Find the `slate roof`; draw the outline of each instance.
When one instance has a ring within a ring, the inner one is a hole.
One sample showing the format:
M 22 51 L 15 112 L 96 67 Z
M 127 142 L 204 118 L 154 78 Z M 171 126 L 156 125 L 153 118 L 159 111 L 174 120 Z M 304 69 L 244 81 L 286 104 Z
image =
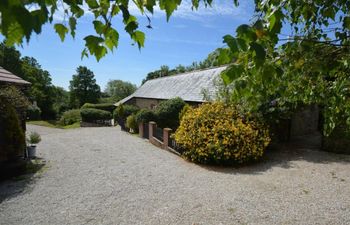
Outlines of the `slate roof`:
M 218 78 L 222 71 L 226 69 L 226 66 L 219 67 L 210 69 L 194 71 L 176 75 L 165 77 L 149 80 L 136 90 L 136 92 L 129 96 L 116 103 L 116 105 L 122 104 L 135 97 L 141 98 L 162 99 L 170 99 L 176 97 L 181 97 L 184 101 L 195 102 L 205 102 L 203 94 L 203 90 L 207 90 L 206 91 L 210 97 L 215 97 L 215 89 L 214 80 Z
M 29 85 L 30 83 L 17 76 L 6 70 L 1 67 L 0 68 L 0 82 L 11 83 L 13 83 L 25 85 Z

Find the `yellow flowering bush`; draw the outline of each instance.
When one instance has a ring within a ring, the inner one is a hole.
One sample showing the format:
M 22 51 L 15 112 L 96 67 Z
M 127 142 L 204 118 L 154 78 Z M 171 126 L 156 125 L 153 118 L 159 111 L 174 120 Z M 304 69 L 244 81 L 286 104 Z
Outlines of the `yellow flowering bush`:
M 180 125 L 174 136 L 176 141 L 184 150 L 183 156 L 191 161 L 199 163 L 212 164 L 233 165 L 247 162 L 259 159 L 263 155 L 265 148 L 270 144 L 270 139 L 268 130 L 263 124 L 251 119 L 244 119 L 238 114 L 237 110 L 232 107 L 228 107 L 221 103 L 218 102 L 214 103 L 206 103 L 197 108 L 189 108 L 183 116 L 181 120 Z

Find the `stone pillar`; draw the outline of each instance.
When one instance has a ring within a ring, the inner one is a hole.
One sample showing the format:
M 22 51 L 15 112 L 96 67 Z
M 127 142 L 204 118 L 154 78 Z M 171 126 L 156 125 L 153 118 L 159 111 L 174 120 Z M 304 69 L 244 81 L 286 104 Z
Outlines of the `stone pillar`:
M 170 140 L 170 136 L 172 131 L 172 129 L 168 128 L 164 128 L 163 131 L 163 149 L 168 149 L 169 144 Z
M 141 123 L 139 123 L 139 137 L 144 138 L 144 125 L 141 121 Z
M 149 124 L 149 139 L 152 143 L 153 139 L 153 135 L 155 134 L 156 130 L 156 122 L 150 121 Z

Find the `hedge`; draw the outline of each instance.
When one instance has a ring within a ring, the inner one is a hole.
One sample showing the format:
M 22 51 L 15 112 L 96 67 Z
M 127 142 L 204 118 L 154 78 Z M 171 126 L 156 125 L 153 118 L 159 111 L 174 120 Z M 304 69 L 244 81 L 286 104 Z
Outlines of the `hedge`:
M 135 116 L 135 117 L 137 124 L 142 123 L 148 123 L 150 121 L 156 121 L 157 119 L 156 115 L 152 110 L 146 109 L 141 109 Z
M 64 112 L 61 117 L 59 123 L 59 124 L 64 125 L 64 126 L 73 124 L 81 121 L 81 114 L 80 109 L 72 109 L 74 110 L 69 110 Z
M 91 103 L 85 103 L 81 108 L 81 109 L 85 109 L 90 108 L 102 110 L 107 111 L 111 113 L 113 113 L 113 112 L 116 108 L 116 107 L 114 104 L 110 103 L 93 104 Z
M 186 104 L 181 98 L 177 97 L 177 98 L 170 99 L 165 101 L 162 101 L 155 110 L 155 113 L 157 117 L 157 125 L 162 128 L 166 128 L 167 127 L 176 130 L 179 125 L 179 115 L 182 110 Z
M 80 110 L 81 117 L 83 122 L 94 122 L 98 120 L 108 120 L 112 119 L 112 115 L 110 112 L 102 110 L 90 108 L 85 108 Z
M 120 105 L 114 110 L 113 115 L 113 117 L 115 121 L 121 121 L 121 120 L 125 122 L 128 116 L 132 115 L 133 114 L 138 114 L 136 113 L 140 110 L 137 106 L 131 105 Z

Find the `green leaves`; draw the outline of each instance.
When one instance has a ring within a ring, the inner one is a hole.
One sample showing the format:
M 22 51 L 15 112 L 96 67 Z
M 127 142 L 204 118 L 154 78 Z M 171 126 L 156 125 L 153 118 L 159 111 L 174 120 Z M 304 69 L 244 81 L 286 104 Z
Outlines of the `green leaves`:
M 225 48 L 219 48 L 218 50 L 219 54 L 217 59 L 217 63 L 220 65 L 223 65 L 228 64 L 232 62 L 233 56 L 232 52 L 229 49 Z
M 88 36 L 84 38 L 84 39 L 86 43 L 85 45 L 89 51 L 91 55 L 94 55 L 98 61 L 107 53 L 107 49 L 101 44 L 105 41 L 104 40 L 103 38 L 91 35 Z
M 160 9 L 165 10 L 166 14 L 167 20 L 168 21 L 171 15 L 177 8 L 180 5 L 181 1 L 182 0 L 159 0 L 159 5 Z
M 100 21 L 98 20 L 94 20 L 93 22 L 95 30 L 97 34 L 101 34 L 103 33 L 105 29 L 105 25 Z
M 224 41 L 223 42 L 227 44 L 233 53 L 238 52 L 239 48 L 238 50 L 238 45 L 235 38 L 234 38 L 230 35 L 226 35 L 223 37 Z
M 71 32 L 72 37 L 74 38 L 75 36 L 76 25 L 77 23 L 75 18 L 74 17 L 70 17 L 69 20 L 69 24 Z
M 144 47 L 145 38 L 145 34 L 144 33 L 140 31 L 137 31 L 133 33 L 132 38 L 137 44 L 139 49 L 142 47 Z
M 86 0 L 86 2 L 90 9 L 95 9 L 99 7 L 99 5 L 96 0 Z
M 259 44 L 255 42 L 251 42 L 253 43 L 250 43 L 250 47 L 254 52 L 254 54 L 253 55 L 256 66 L 258 67 L 262 66 L 265 60 L 266 54 L 265 50 L 262 45 Z
M 239 52 L 240 51 L 246 51 L 247 49 L 247 45 L 246 41 L 240 38 L 235 38 L 230 35 L 226 35 L 223 37 L 224 41 L 223 42 L 227 44 L 232 52 L 234 54 Z
M 251 26 L 244 24 L 242 25 L 241 25 L 236 29 L 237 37 L 238 37 L 246 41 L 247 42 L 256 41 L 257 37 L 255 31 Z
M 106 32 L 105 33 L 105 43 L 108 48 L 112 51 L 113 51 L 113 49 L 118 47 L 119 34 L 118 33 L 115 29 L 111 28 L 108 28 Z
M 349 30 L 350 30 L 350 16 L 345 16 L 347 17 L 344 17 L 343 23 L 343 27 Z
M 54 28 L 56 32 L 59 36 L 62 42 L 64 41 L 65 37 L 65 36 L 68 32 L 69 31 L 67 27 L 62 24 L 58 23 L 54 25 Z
M 231 64 L 221 75 L 221 76 L 225 84 L 227 85 L 231 83 L 235 80 L 239 78 L 243 75 L 244 70 L 244 66 L 239 64 Z

